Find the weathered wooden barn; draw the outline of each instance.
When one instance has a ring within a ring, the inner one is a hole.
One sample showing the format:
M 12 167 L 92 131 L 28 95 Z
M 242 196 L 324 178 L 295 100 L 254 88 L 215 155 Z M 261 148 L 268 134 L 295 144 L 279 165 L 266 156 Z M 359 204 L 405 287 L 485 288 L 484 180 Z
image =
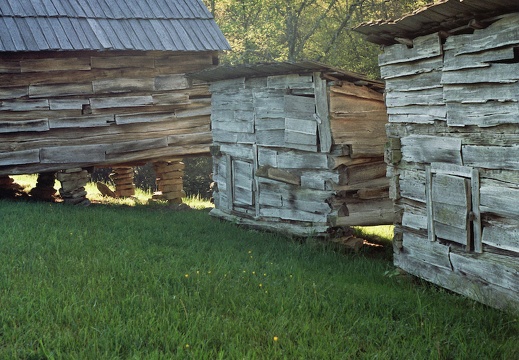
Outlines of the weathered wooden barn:
M 187 79 L 185 73 L 212 67 L 218 63 L 218 51 L 229 49 L 229 45 L 201 0 L 168 1 L 164 0 L 87 1 L 73 0 L 34 0 L 18 1 L 0 0 L 0 186 L 9 186 L 9 175 L 41 173 L 40 196 L 54 181 L 54 172 L 62 182 L 62 197 L 78 203 L 86 195 L 73 179 L 82 183 L 87 173 L 83 169 L 95 166 L 112 166 L 115 170 L 114 178 L 119 196 L 133 193 L 131 165 L 153 162 L 160 178 L 158 185 L 168 200 L 178 200 L 182 187 L 182 156 L 208 154 L 211 142 L 210 123 L 210 94 L 207 86 Z
M 401 213 L 395 229 L 395 264 L 406 271 L 449 289 L 495 307 L 519 309 L 519 53 L 519 3 L 514 0 L 485 1 L 481 0 L 448 0 L 437 3 L 396 21 L 381 21 L 362 25 L 356 30 L 366 35 L 368 40 L 385 46 L 379 60 L 382 76 L 386 82 L 386 103 L 389 116 L 387 158 L 391 184 L 390 193 Z
M 315 62 L 279 63 L 233 66 L 222 66 L 195 74 L 195 78 L 211 82 L 214 180 L 216 187 L 214 193 L 215 207 L 211 215 L 262 228 L 277 230 L 299 235 L 326 235 L 332 228 L 356 225 L 388 224 L 393 222 L 393 207 L 388 195 L 388 181 L 385 176 L 386 168 L 384 161 L 385 127 L 387 116 L 383 101 L 382 84 L 355 73 L 339 70 Z

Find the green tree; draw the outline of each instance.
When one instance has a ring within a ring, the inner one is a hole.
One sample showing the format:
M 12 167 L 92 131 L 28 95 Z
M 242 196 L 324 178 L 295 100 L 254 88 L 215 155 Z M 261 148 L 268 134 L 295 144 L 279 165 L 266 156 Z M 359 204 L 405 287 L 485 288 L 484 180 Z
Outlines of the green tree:
M 305 59 L 321 61 L 350 70 L 363 72 L 374 76 L 378 73 L 376 60 L 378 48 L 362 40 L 360 36 L 350 29 L 354 26 L 365 21 L 398 17 L 425 4 L 428 0 L 256 0 L 205 0 L 207 5 L 213 12 L 216 20 L 234 49 L 222 58 L 223 63 L 249 63 L 267 61 L 281 61 L 288 60 L 295 61 Z

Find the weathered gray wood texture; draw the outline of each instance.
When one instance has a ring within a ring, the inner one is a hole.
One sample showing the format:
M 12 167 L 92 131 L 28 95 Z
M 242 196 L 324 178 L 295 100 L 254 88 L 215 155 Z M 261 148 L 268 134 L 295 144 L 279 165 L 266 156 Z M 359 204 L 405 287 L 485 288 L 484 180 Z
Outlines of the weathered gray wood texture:
M 333 82 L 320 72 L 230 79 L 216 81 L 211 84 L 212 100 L 212 124 L 214 144 L 214 179 L 217 186 L 214 196 L 216 206 L 212 214 L 225 219 L 243 219 L 239 221 L 268 229 L 278 229 L 298 235 L 303 234 L 325 235 L 328 228 L 336 226 L 390 224 L 394 218 L 393 205 L 389 198 L 385 164 L 383 160 L 387 117 L 381 93 L 362 85 L 356 85 L 347 81 Z
M 83 52 L 61 52 L 6 54 L 0 55 L 0 174 L 18 174 L 54 171 L 69 168 L 144 162 L 195 154 L 208 154 L 212 139 L 208 134 L 210 130 L 210 96 L 208 85 L 189 81 L 184 74 L 212 66 L 217 52 L 188 53 L 168 52 Z
M 414 40 L 412 49 L 400 44 L 388 47 L 380 58 L 381 72 L 386 81 L 386 101 L 389 117 L 387 129 L 388 141 L 385 157 L 391 184 L 390 195 L 403 217 L 397 222 L 395 238 L 404 240 L 395 242 L 395 263 L 404 270 L 493 306 L 519 310 L 519 206 L 519 105 L 519 58 L 517 50 L 519 46 L 519 14 L 509 14 L 498 19 L 486 28 L 475 30 L 473 34 L 451 35 L 442 43 L 437 33 Z

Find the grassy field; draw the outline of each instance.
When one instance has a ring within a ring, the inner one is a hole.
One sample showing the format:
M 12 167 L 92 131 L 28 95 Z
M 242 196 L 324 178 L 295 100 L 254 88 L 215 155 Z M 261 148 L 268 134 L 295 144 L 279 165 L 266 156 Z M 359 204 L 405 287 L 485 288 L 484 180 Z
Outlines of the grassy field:
M 271 234 L 248 230 L 208 217 L 207 210 L 173 211 L 169 207 L 120 204 L 107 205 L 97 204 L 85 208 L 50 204 L 0 201 L 0 359 L 518 359 L 519 319 L 409 277 L 397 275 L 385 250 L 368 246 L 358 253 L 346 253 L 313 241 L 304 244 Z

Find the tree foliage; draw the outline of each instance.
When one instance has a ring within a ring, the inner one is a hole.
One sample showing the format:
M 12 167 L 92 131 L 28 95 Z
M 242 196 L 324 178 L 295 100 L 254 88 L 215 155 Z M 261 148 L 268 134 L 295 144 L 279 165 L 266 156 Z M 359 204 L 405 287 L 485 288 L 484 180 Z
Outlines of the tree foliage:
M 354 71 L 362 72 L 374 76 L 378 74 L 376 61 L 378 50 L 377 46 L 368 43 L 350 29 L 361 22 L 379 19 L 395 18 L 426 4 L 429 0 L 204 0 L 234 50 L 224 55 L 221 61 L 233 64 L 292 60 L 316 60 Z

